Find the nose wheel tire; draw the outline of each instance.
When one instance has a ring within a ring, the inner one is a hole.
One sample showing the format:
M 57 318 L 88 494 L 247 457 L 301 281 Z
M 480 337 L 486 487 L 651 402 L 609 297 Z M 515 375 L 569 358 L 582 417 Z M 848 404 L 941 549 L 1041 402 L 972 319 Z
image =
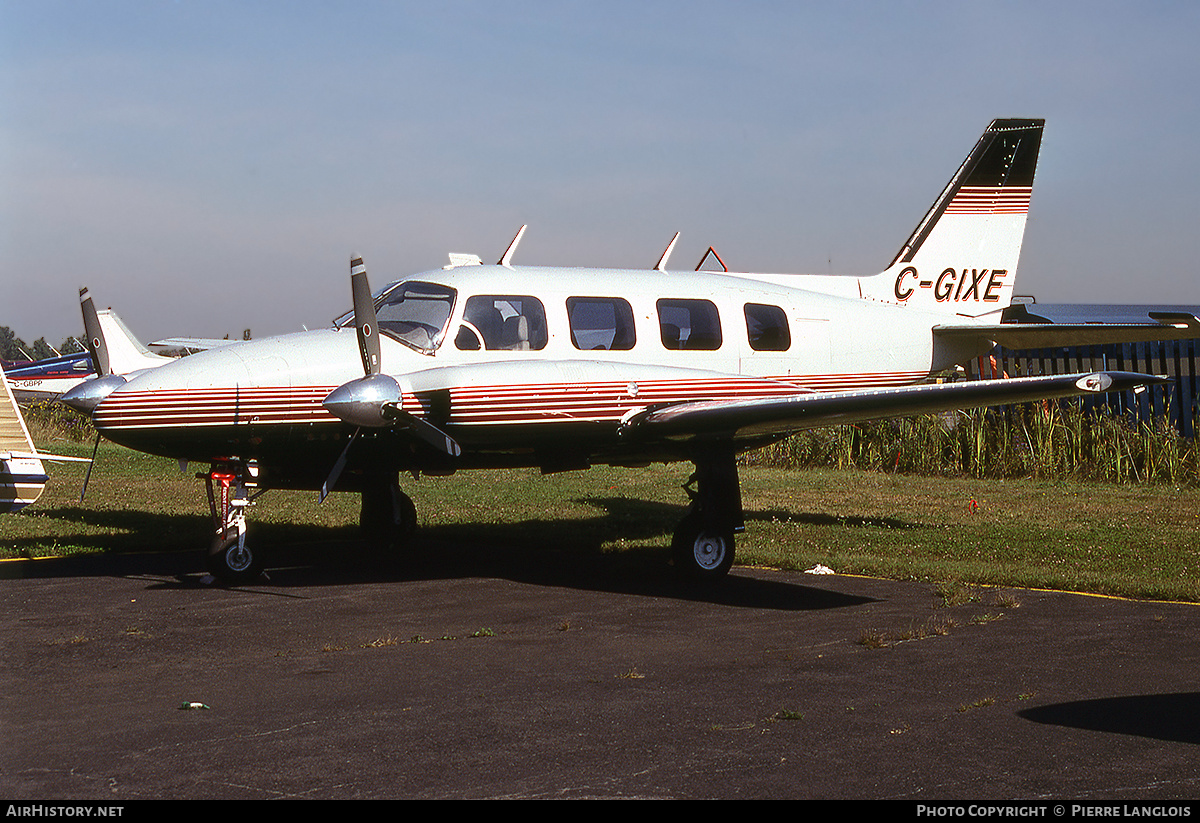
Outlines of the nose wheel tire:
M 243 584 L 257 579 L 263 570 L 259 557 L 248 545 L 243 545 L 239 550 L 237 534 L 230 537 L 215 537 L 210 547 L 207 560 L 208 571 L 215 577 L 229 584 Z
M 676 569 L 686 578 L 696 580 L 716 580 L 726 575 L 733 563 L 735 551 L 734 535 L 732 530 L 723 530 L 706 526 L 700 522 L 699 518 L 688 517 L 681 523 L 674 536 L 672 547 L 673 559 Z

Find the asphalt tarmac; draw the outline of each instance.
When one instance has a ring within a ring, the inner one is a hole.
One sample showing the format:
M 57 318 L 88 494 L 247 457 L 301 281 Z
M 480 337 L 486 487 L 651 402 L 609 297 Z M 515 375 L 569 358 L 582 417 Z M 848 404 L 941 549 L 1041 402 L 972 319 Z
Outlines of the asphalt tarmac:
M 930 584 L 737 568 L 721 586 L 708 590 L 685 587 L 653 560 L 509 558 L 488 547 L 435 547 L 407 569 L 378 570 L 329 562 L 273 568 L 267 581 L 236 589 L 204 584 L 195 556 L 164 555 L 0 562 L 0 617 L 5 625 L 0 673 L 0 796 L 6 800 L 275 799 L 886 798 L 906 800 L 1179 800 L 1200 797 L 1200 608 L 1023 590 L 942 590 Z

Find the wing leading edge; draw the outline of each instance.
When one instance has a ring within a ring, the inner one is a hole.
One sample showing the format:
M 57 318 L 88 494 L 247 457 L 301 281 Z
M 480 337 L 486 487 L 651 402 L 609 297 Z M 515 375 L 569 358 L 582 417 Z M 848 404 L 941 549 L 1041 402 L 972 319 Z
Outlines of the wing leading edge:
M 740 401 L 697 401 L 643 409 L 625 419 L 620 434 L 626 438 L 657 440 L 720 439 L 746 442 L 824 426 L 944 411 L 1132 390 L 1169 381 L 1164 377 L 1128 372 L 1097 372 L 1088 374 L 1058 375 L 920 385 L 863 391 L 827 392 Z

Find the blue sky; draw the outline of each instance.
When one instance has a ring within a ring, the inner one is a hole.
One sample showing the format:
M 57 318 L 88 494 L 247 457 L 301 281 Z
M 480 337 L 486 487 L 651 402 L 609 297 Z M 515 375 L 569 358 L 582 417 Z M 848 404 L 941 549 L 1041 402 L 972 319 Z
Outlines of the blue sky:
M 517 263 L 651 267 L 674 232 L 683 232 L 671 264 L 692 269 L 710 244 L 738 270 L 863 274 L 883 269 L 992 117 L 1045 117 L 1047 124 L 1017 288 L 1043 302 L 1200 304 L 1200 155 L 1197 151 L 1200 3 L 850 2 L 265 2 L 0 0 L 0 322 L 26 339 L 58 341 L 81 330 L 76 290 L 84 284 L 142 337 L 272 334 L 325 324 L 349 305 L 348 260 L 361 252 L 375 285 L 444 264 L 450 250 L 495 260 L 521 224 L 530 224 Z

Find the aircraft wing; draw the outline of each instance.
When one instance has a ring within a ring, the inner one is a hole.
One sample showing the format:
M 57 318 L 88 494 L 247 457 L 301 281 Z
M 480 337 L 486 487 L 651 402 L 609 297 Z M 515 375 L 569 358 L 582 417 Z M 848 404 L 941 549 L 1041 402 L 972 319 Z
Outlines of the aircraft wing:
M 621 431 L 622 437 L 655 440 L 727 439 L 746 441 L 787 434 L 818 427 L 960 409 L 1129 390 L 1166 382 L 1168 378 L 1130 372 L 1098 372 L 1087 374 L 1057 375 L 920 385 L 861 391 L 826 392 L 739 401 L 691 401 L 640 410 L 625 419 Z
M 184 348 L 192 350 L 206 350 L 221 347 L 238 341 L 227 339 L 176 337 L 152 342 L 148 345 L 155 349 L 173 349 Z
M 1092 323 L 1072 324 L 1042 323 L 1006 323 L 986 325 L 971 324 L 934 326 L 934 336 L 952 339 L 972 339 L 991 342 L 1012 350 L 1020 350 L 1188 339 L 1200 338 L 1200 318 L 1188 313 L 1150 312 L 1148 316 L 1156 322 L 1124 324 Z

